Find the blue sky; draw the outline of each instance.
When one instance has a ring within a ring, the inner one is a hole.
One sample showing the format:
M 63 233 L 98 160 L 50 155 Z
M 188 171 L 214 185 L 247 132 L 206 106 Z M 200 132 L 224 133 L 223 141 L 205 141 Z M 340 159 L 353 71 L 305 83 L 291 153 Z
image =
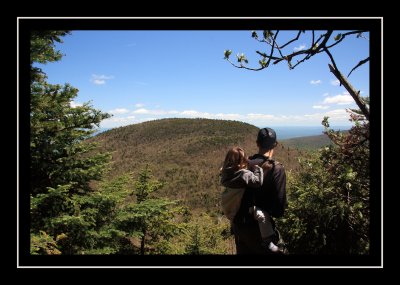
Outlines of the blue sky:
M 47 74 L 50 83 L 59 84 L 69 83 L 80 90 L 78 95 L 70 105 L 75 106 L 90 101 L 94 108 L 113 114 L 112 118 L 103 121 L 100 127 L 107 128 L 123 126 L 161 118 L 195 118 L 200 117 L 243 121 L 259 127 L 270 126 L 320 126 L 324 116 L 330 116 L 331 126 L 350 126 L 345 108 L 356 108 L 355 104 L 342 85 L 340 87 L 328 68 L 329 58 L 324 54 L 320 54 L 301 64 L 292 70 L 283 62 L 258 72 L 235 68 L 223 59 L 225 49 L 232 50 L 231 60 L 235 60 L 236 53 L 245 53 L 249 61 L 248 67 L 258 67 L 259 57 L 254 50 L 266 51 L 265 44 L 259 43 L 251 38 L 251 31 L 72 31 L 71 35 L 64 37 L 64 43 L 55 45 L 65 56 L 58 62 L 40 65 Z M 343 42 L 331 49 L 333 55 L 340 70 L 346 75 L 361 60 L 369 56 L 369 40 L 353 35 L 346 38 Z M 369 64 L 365 64 L 352 73 L 349 80 L 356 89 L 361 91 L 361 96 L 369 96 Z M 284 53 L 290 53 L 297 49 L 308 48 L 310 44 L 309 33 L 305 33 L 301 38 L 284 49 Z M 295 35 L 296 31 L 281 31 L 277 43 L 282 44 Z M 364 37 L 370 38 L 367 32 Z M 342 31 L 335 31 L 334 35 Z

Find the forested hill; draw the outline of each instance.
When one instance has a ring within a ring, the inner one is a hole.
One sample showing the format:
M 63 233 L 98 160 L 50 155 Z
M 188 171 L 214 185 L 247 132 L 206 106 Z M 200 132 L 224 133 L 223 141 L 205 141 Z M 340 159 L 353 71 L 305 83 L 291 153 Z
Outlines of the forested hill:
M 252 125 L 235 121 L 203 119 L 163 119 L 117 128 L 102 133 L 90 139 L 100 143 L 100 151 L 112 151 L 112 161 L 110 177 L 126 173 L 132 173 L 134 177 L 148 164 L 156 179 L 168 183 L 160 190 L 160 194 L 172 198 L 183 199 L 192 209 L 199 208 L 210 210 L 218 208 L 219 196 L 222 189 L 219 183 L 218 174 L 226 153 L 229 148 L 236 145 L 243 147 L 248 155 L 256 153 L 257 147 L 255 142 L 258 128 Z M 275 159 L 283 163 L 288 170 L 297 166 L 296 157 L 300 154 L 294 149 L 288 150 L 281 145 L 276 148 Z
M 328 136 L 324 133 L 323 135 L 309 136 L 287 139 L 281 141 L 282 143 L 285 147 L 301 149 L 306 150 L 314 150 L 330 144 L 332 143 Z

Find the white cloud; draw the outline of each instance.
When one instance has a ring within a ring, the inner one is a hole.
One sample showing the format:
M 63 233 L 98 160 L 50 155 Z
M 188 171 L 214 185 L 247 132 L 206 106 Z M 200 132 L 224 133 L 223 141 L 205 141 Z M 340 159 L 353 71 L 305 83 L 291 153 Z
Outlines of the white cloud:
M 202 118 L 211 118 L 213 115 L 209 113 L 205 112 L 200 112 L 193 110 L 186 110 L 184 111 L 179 113 L 179 115 L 187 116 L 191 117 Z
M 349 95 L 335 95 L 337 96 L 329 97 L 325 98 L 323 102 L 323 104 L 337 104 L 341 105 L 350 104 L 354 102 L 353 98 Z
M 110 128 L 129 125 L 163 118 L 179 117 L 182 118 L 200 118 L 217 119 L 241 121 L 259 126 L 264 125 L 271 125 L 271 123 L 278 125 L 320 125 L 322 120 L 325 116 L 329 116 L 331 123 L 339 124 L 348 123 L 349 115 L 344 109 L 337 109 L 326 112 L 298 115 L 279 115 L 256 113 L 241 114 L 231 113 L 215 113 L 202 112 L 195 110 L 189 110 L 179 111 L 171 110 L 167 111 L 163 110 L 150 110 L 142 108 L 132 112 L 131 112 L 129 116 L 117 116 L 102 121 L 101 127 L 106 128 Z M 312 108 L 324 110 L 330 106 L 316 105 Z
M 137 114 L 148 114 L 149 112 L 147 109 L 141 108 L 139 109 L 138 109 L 132 112 L 132 113 Z
M 329 95 L 329 93 L 327 92 L 325 93 L 321 96 L 325 97 Z
M 114 78 L 114 76 L 98 75 L 94 74 L 93 73 L 90 81 L 97 85 L 103 85 L 107 82 L 106 81 Z
M 320 84 L 323 82 L 320 80 L 312 80 L 311 79 L 310 84 L 315 85 Z
M 325 104 L 325 106 L 321 105 L 313 105 L 315 106 L 311 106 L 315 109 L 326 109 L 330 108 L 330 106 L 326 106 Z
M 348 122 L 349 118 L 349 113 L 347 113 L 345 109 L 337 109 L 323 113 L 306 114 L 304 117 L 305 119 L 311 121 L 315 121 L 319 123 L 321 123 L 322 119 L 327 116 L 329 117 L 329 121 L 332 123 L 336 123 L 341 122 L 341 123 Z
M 145 105 L 141 103 L 138 103 L 134 105 L 136 106 L 134 107 L 139 108 L 146 106 Z
M 110 110 L 109 113 L 116 114 L 122 114 L 129 113 L 129 110 L 124 108 L 116 108 L 118 109 Z
M 216 119 L 233 120 L 239 120 L 243 118 L 243 115 L 237 114 L 230 114 L 219 113 L 214 115 L 214 116 Z
M 101 85 L 105 84 L 105 80 L 93 79 L 92 82 L 97 85 Z
M 340 85 L 340 81 L 336 79 L 337 80 L 334 79 L 330 81 L 331 85 L 335 86 L 339 86 Z
M 304 44 L 303 44 L 298 47 L 294 47 L 294 52 L 300 51 L 305 49 L 306 45 Z
M 133 116 L 129 116 L 127 117 L 113 117 L 106 119 L 101 122 L 101 128 L 113 128 L 117 127 L 124 126 L 135 123 L 135 117 Z
M 149 110 L 144 108 L 140 108 L 132 112 L 134 114 L 139 114 L 160 115 L 177 114 L 179 114 L 179 112 L 174 110 L 169 111 L 161 110 Z
M 347 113 L 345 109 L 337 109 L 325 113 L 325 116 L 329 116 L 330 120 L 343 121 L 348 121 L 350 117 L 348 111 Z
M 83 105 L 83 104 L 78 102 L 72 101 L 71 100 L 70 105 L 73 109 L 74 108 L 78 107 Z

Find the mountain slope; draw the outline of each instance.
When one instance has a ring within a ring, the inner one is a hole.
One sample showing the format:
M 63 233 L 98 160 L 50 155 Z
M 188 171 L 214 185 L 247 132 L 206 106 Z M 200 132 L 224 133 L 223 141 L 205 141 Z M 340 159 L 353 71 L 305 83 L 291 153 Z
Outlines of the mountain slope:
M 324 134 L 323 135 L 309 136 L 295 138 L 282 140 L 281 142 L 284 146 L 292 148 L 295 148 L 307 150 L 314 150 L 330 144 L 331 144 L 331 142 L 328 136 Z
M 109 175 L 111 177 L 130 172 L 136 178 L 139 171 L 148 164 L 155 178 L 167 183 L 159 194 L 175 199 L 180 199 L 193 209 L 199 208 L 210 210 L 219 209 L 220 194 L 223 189 L 219 183 L 219 171 L 228 149 L 233 146 L 242 146 L 248 156 L 256 153 L 257 147 L 255 142 L 258 130 L 255 126 L 241 122 L 204 119 L 163 119 L 112 129 L 90 139 L 99 142 L 101 151 L 111 151 L 113 154 L 111 171 Z M 296 167 L 297 150 L 284 148 L 280 144 L 276 149 L 275 158 L 283 163 L 287 169 Z

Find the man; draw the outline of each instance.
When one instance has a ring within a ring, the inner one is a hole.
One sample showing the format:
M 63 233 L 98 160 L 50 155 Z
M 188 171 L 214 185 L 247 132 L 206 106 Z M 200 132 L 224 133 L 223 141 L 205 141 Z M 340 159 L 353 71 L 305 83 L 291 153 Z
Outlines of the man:
M 264 167 L 267 173 L 264 179 L 263 185 L 259 188 L 247 188 L 242 198 L 241 205 L 239 210 L 234 219 L 233 224 L 237 254 L 271 254 L 265 247 L 264 248 L 258 224 L 249 210 L 255 206 L 266 212 L 271 216 L 276 218 L 283 216 L 285 208 L 287 207 L 286 188 L 286 175 L 282 164 L 272 159 L 275 148 L 277 144 L 275 131 L 270 128 L 264 128 L 259 130 L 257 138 L 258 153 L 249 158 L 249 165 L 257 164 Z

